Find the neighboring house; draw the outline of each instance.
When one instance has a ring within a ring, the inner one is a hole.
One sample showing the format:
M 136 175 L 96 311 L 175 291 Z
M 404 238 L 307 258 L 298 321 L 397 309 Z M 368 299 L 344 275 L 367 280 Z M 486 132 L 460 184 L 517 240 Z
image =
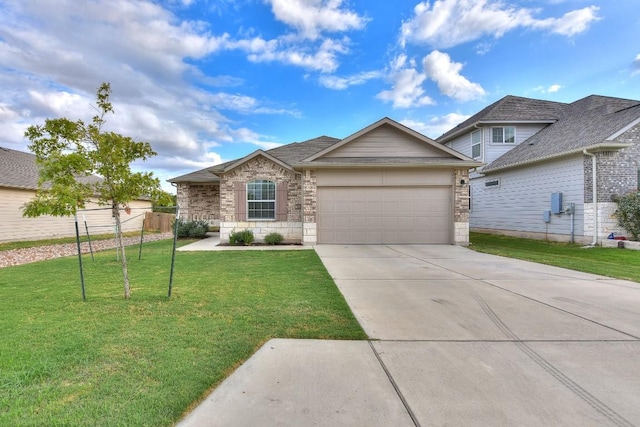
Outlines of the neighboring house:
M 344 139 L 337 139 L 324 136 L 303 142 L 290 144 L 266 151 L 258 150 L 242 158 L 171 179 L 177 187 L 177 197 L 182 218 L 205 219 L 220 223 L 220 240 L 227 243 L 232 232 L 251 228 L 259 241 L 270 232 L 278 232 L 288 241 L 305 243 L 362 244 L 413 243 L 468 244 L 468 170 L 481 164 L 418 133 L 388 118 L 385 118 Z
M 640 101 L 592 95 L 569 104 L 508 96 L 494 103 L 439 137 L 437 141 L 487 165 L 471 171 L 471 202 L 470 225 L 473 230 L 560 241 L 572 241 L 596 244 L 611 233 L 625 233 L 617 226 L 614 214 L 616 206 L 611 197 L 640 189 Z
M 73 217 L 63 217 L 43 216 L 35 218 L 27 218 L 22 216 L 22 207 L 34 197 L 38 185 L 39 173 L 35 155 L 23 152 L 0 147 L 0 242 L 38 240 L 52 238 L 75 236 L 75 222 Z M 85 218 L 90 234 L 113 234 L 114 222 L 110 210 L 94 210 L 79 213 L 79 219 L 81 223 L 81 234 L 86 234 L 84 222 Z M 147 200 L 140 200 L 129 203 L 132 210 L 130 215 L 122 214 L 123 231 L 140 230 L 144 216 L 137 216 L 151 210 L 151 202 Z M 94 203 L 86 205 L 87 209 L 94 209 L 103 207 Z

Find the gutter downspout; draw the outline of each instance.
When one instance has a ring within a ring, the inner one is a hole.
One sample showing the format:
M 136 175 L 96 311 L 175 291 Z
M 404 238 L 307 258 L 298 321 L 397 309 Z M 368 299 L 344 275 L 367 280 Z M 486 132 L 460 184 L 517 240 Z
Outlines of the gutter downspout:
M 597 198 L 597 179 L 596 158 L 596 154 L 590 153 L 584 148 L 583 154 L 592 157 L 592 191 L 594 208 L 594 212 L 593 229 L 594 227 L 593 238 L 590 246 L 596 246 L 598 242 L 598 221 Z

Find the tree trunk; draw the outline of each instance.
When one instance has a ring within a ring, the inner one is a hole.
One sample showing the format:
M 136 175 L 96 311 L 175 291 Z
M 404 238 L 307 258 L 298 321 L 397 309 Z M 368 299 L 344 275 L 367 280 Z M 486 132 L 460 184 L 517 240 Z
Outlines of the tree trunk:
M 120 213 L 117 206 L 113 208 L 113 213 L 116 223 L 117 249 L 120 250 L 123 275 L 124 287 L 124 295 L 125 299 L 130 299 L 131 293 L 129 281 L 127 263 L 124 244 L 123 244 L 121 223 L 120 218 Z

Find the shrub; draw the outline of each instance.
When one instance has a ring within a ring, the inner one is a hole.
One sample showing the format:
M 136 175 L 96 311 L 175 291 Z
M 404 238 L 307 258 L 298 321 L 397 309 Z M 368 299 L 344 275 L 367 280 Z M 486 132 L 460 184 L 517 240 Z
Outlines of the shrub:
M 204 220 L 189 221 L 179 218 L 177 222 L 177 235 L 182 238 L 187 237 L 200 238 L 205 237 L 208 230 L 208 222 Z
M 640 191 L 637 191 L 626 194 L 626 195 L 613 198 L 613 200 L 617 205 L 617 209 L 615 213 L 617 220 L 619 226 L 623 228 L 632 235 L 632 240 L 637 241 L 640 234 Z
M 235 245 L 243 245 L 248 246 L 252 244 L 254 240 L 254 235 L 252 230 L 247 229 L 240 231 L 232 231 L 229 236 L 229 240 L 230 244 Z
M 280 244 L 284 240 L 283 236 L 280 233 L 274 232 L 265 236 L 264 241 L 269 245 L 276 245 Z

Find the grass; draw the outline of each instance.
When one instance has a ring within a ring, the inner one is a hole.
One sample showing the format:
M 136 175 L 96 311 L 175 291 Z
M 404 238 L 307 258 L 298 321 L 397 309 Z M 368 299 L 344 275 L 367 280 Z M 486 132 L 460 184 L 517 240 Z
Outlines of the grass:
M 6 251 L 10 250 L 53 245 L 59 244 L 76 243 L 76 237 L 66 237 L 64 238 L 48 239 L 33 241 L 7 242 L 0 243 L 0 251 Z M 113 239 L 115 234 L 111 233 L 112 234 L 107 234 L 91 235 L 91 241 L 106 240 Z M 133 231 L 131 232 L 124 232 L 123 237 L 140 237 L 140 231 Z M 86 235 L 81 235 L 80 238 L 81 242 L 86 242 L 87 240 Z M 146 231 L 145 234 L 152 234 L 158 232 L 152 231 Z
M 480 252 L 525 260 L 616 278 L 640 282 L 640 251 L 598 247 L 588 248 L 575 244 L 551 242 L 480 233 L 471 233 L 470 238 L 471 244 L 470 248 Z
M 171 425 L 270 338 L 367 339 L 364 333 L 314 251 L 248 251 L 177 253 L 172 299 L 167 299 L 171 241 L 146 243 L 142 260 L 130 255 L 131 300 L 124 301 L 120 268 L 113 251 L 98 253 L 94 262 L 87 260 L 85 266 L 87 302 L 81 300 L 77 261 L 72 257 L 0 269 L 0 331 L 0 425 L 43 426 L 154 426 Z

